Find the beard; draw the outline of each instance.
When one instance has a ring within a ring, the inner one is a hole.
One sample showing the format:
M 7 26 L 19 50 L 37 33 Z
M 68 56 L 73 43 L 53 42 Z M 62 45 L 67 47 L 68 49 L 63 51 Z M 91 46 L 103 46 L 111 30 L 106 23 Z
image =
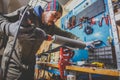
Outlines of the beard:
M 43 23 L 48 26 L 54 25 L 54 22 L 53 21 L 50 21 Z

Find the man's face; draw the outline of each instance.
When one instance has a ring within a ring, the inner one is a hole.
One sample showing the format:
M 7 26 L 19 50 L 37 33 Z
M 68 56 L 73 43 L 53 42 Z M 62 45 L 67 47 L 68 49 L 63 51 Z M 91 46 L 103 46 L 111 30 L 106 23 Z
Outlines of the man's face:
M 49 25 L 49 26 L 54 24 L 62 15 L 60 12 L 54 11 L 45 11 L 42 16 L 42 22 L 45 24 Z

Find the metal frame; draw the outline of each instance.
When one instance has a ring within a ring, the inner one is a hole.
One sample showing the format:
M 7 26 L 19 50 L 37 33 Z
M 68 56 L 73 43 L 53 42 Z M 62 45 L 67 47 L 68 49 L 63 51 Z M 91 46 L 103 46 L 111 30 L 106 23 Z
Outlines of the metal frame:
M 113 9 L 112 0 L 108 0 L 108 4 L 109 12 L 111 20 L 112 30 L 114 42 L 115 50 L 117 63 L 117 69 L 120 70 L 120 48 L 118 36 L 117 31 L 116 23 L 115 19 L 115 15 L 113 11 Z

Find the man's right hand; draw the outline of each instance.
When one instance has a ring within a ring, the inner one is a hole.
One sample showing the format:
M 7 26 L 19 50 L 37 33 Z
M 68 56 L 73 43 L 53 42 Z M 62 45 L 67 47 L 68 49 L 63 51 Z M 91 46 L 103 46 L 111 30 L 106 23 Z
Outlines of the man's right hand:
M 86 45 L 85 49 L 91 49 L 95 48 L 94 41 L 89 41 L 91 42 L 86 42 Z
M 94 49 L 96 46 L 101 44 L 103 42 L 100 40 L 93 40 L 95 41 L 86 42 L 86 48 L 84 49 Z

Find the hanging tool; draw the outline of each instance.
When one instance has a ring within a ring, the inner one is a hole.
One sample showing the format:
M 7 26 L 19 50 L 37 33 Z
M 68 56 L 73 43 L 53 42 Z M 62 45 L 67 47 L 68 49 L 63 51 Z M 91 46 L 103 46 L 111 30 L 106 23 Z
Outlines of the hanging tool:
M 70 17 L 68 21 L 67 28 L 70 29 L 74 28 L 76 25 L 76 16 L 74 15 Z
M 92 34 L 93 33 L 93 29 L 90 24 L 91 24 L 91 20 L 87 17 L 84 17 L 84 21 L 83 21 L 85 25 L 86 23 L 85 29 L 84 27 L 84 32 L 88 35 Z
M 106 15 L 104 18 L 106 25 L 110 26 L 109 25 L 109 20 L 110 22 L 109 15 Z
M 83 28 L 83 24 L 81 24 L 83 23 L 79 24 L 79 29 L 82 29 Z
M 75 26 L 79 26 L 79 29 L 82 29 L 83 25 L 84 17 L 83 17 L 79 19 L 79 24 Z
M 90 20 L 90 24 L 93 25 L 97 24 L 96 23 L 96 22 L 95 18 L 91 18 Z
M 92 34 L 93 32 L 93 28 L 91 26 L 87 25 L 84 30 L 84 32 L 88 35 Z
M 102 27 L 103 19 L 104 21 L 104 16 L 102 16 L 102 17 L 98 22 L 99 27 Z

